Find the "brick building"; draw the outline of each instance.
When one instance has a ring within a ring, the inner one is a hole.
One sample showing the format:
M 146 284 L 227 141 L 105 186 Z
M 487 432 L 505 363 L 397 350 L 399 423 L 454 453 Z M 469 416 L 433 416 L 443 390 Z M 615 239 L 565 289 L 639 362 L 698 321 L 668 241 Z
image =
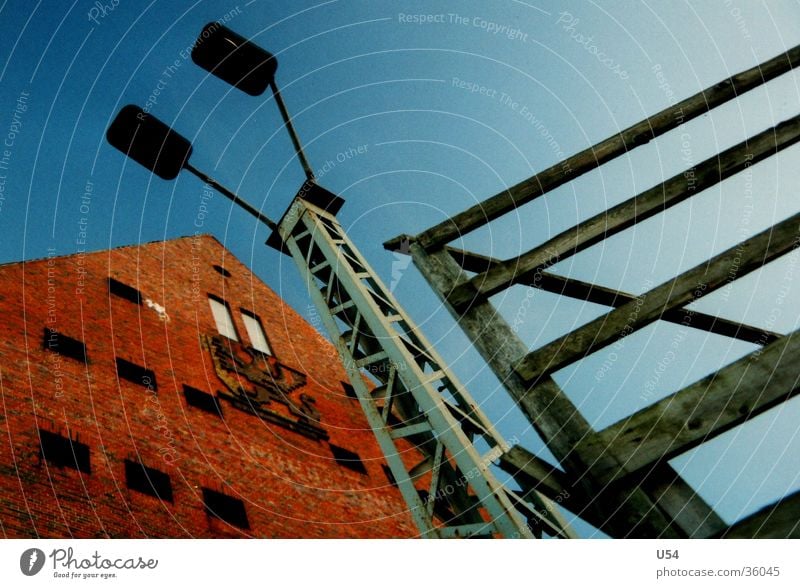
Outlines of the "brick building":
M 0 342 L 0 531 L 4 537 L 411 537 L 417 532 L 389 473 L 331 344 L 209 235 L 0 266 L 0 303 L 5 321 Z

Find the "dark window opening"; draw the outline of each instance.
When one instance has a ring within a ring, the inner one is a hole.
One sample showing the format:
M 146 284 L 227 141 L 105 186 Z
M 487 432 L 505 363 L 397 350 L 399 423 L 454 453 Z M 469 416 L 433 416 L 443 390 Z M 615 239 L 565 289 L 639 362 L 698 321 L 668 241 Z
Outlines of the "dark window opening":
M 346 396 L 349 398 L 357 399 L 357 395 L 353 386 L 349 383 L 342 381 L 341 384 L 342 388 L 344 391 Z
M 234 526 L 245 529 L 249 529 L 249 523 L 244 504 L 241 500 L 207 488 L 202 488 L 204 506 L 207 514 L 213 516 Z
M 128 488 L 169 502 L 173 502 L 173 492 L 170 477 L 169 475 L 156 469 L 145 466 L 141 463 L 126 459 L 125 466 L 126 483 Z
M 219 402 L 216 396 L 205 392 L 187 385 L 183 386 L 184 393 L 187 403 L 191 406 L 220 417 L 222 417 L 222 410 Z
M 88 445 L 79 442 L 55 433 L 40 429 L 39 428 L 41 456 L 50 463 L 58 467 L 67 467 L 72 468 L 87 474 L 91 474 L 90 457 L 90 453 Z
M 227 278 L 232 276 L 231 272 L 226 269 L 223 267 L 216 264 L 212 266 L 215 271 L 216 271 L 223 276 Z
M 141 304 L 142 298 L 140 291 L 109 276 L 108 281 L 108 287 L 110 293 L 130 301 L 136 304 Z
M 142 367 L 126 360 L 120 358 L 116 358 L 117 373 L 119 377 L 157 392 L 157 384 L 155 375 L 153 371 Z
M 331 451 L 337 464 L 357 472 L 365 475 L 368 473 L 366 468 L 358 454 L 349 450 L 330 444 Z
M 391 485 L 395 486 L 396 487 L 398 486 L 395 478 L 391 470 L 388 465 L 384 464 L 382 464 L 382 468 L 384 472 L 384 473 Z
M 86 363 L 86 351 L 85 344 L 81 341 L 72 338 L 47 327 L 44 327 L 43 348 L 67 357 Z

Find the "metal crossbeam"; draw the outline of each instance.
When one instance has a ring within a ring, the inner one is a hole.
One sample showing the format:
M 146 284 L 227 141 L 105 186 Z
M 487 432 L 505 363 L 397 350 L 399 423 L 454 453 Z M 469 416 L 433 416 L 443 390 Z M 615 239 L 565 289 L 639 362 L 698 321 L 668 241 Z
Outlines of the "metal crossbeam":
M 501 454 L 509 447 L 424 337 L 346 235 L 334 216 L 298 196 L 279 225 L 280 237 L 299 268 L 326 327 L 340 355 L 360 403 L 421 534 L 426 537 L 528 537 L 543 533 L 567 537 L 574 536 L 550 500 L 538 494 L 531 498 L 532 507 L 519 500 L 497 480 L 475 445 L 479 441 Z M 424 457 L 417 465 L 408 463 L 409 443 Z M 380 386 L 371 391 L 362 370 L 377 380 Z

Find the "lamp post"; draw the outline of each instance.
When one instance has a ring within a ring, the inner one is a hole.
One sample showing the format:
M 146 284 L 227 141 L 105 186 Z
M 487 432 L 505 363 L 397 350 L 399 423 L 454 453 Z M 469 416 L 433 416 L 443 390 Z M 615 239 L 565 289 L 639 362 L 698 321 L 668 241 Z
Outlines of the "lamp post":
M 192 147 L 188 140 L 151 115 L 133 106 L 124 107 L 108 130 L 108 142 L 164 179 L 173 179 L 184 169 L 210 184 L 273 230 L 268 243 L 293 257 L 340 358 L 399 489 L 423 537 L 530 537 L 545 532 L 552 536 L 574 536 L 553 502 L 534 490 L 528 496 L 534 507 L 503 487 L 488 466 L 510 448 L 490 422 L 345 233 L 335 216 L 344 200 L 317 185 L 274 79 L 278 63 L 274 56 L 218 23 L 211 23 L 202 29 L 191 58 L 210 73 L 248 94 L 258 96 L 270 86 L 307 179 L 277 224 L 189 163 Z M 404 462 L 408 443 L 416 448 L 422 461 L 411 467 Z M 377 387 L 368 387 L 363 378 L 364 370 L 380 383 Z M 477 446 L 490 448 L 482 455 Z
M 120 110 L 108 130 L 106 136 L 110 144 L 138 163 L 165 180 L 175 179 L 182 169 L 188 171 L 216 189 L 225 196 L 273 230 L 277 229 L 277 224 L 230 190 L 190 164 L 189 158 L 194 148 L 189 141 L 157 118 L 134 105 L 127 105 Z
M 307 179 L 314 180 L 314 175 L 305 155 L 300 141 L 275 81 L 275 75 L 277 68 L 277 60 L 273 55 L 215 21 L 206 25 L 201 32 L 191 54 L 193 61 L 198 65 L 229 84 L 252 96 L 260 95 L 270 87 Z
M 275 80 L 277 58 L 216 21 L 206 25 L 199 35 L 191 54 L 192 60 L 198 65 L 229 84 L 252 96 L 262 95 L 267 87 L 271 88 L 273 95 L 293 144 L 297 156 L 308 180 L 314 180 L 314 175 Z M 175 179 L 181 170 L 186 170 L 214 188 L 274 231 L 278 225 L 237 195 L 191 164 L 188 159 L 192 152 L 192 145 L 188 140 L 152 115 L 133 105 L 129 105 L 121 109 L 108 131 L 107 136 L 109 143 L 163 179 L 170 180 Z

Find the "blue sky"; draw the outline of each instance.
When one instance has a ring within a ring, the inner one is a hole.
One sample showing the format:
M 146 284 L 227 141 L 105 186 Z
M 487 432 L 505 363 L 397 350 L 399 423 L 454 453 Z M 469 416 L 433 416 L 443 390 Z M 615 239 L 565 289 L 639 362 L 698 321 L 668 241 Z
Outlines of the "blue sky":
M 736 72 L 800 43 L 800 5 L 796 2 L 515 2 L 386 2 L 382 1 L 137 3 L 122 1 L 104 11 L 88 0 L 71 3 L 4 2 L 0 9 L 0 137 L 13 133 L 0 200 L 0 263 L 75 252 L 80 248 L 81 218 L 85 218 L 87 251 L 192 234 L 204 191 L 201 182 L 188 174 L 166 183 L 126 159 L 105 142 L 105 131 L 117 111 L 128 102 L 143 105 L 164 80 L 150 111 L 193 142 L 192 163 L 278 219 L 304 178 L 274 104 L 267 96 L 255 98 L 236 92 L 192 63 L 186 52 L 205 23 L 229 15 L 228 26 L 279 56 L 278 82 L 321 184 L 347 198 L 339 218 L 380 275 L 395 286 L 396 294 L 507 437 L 517 436 L 535 452 L 549 455 L 417 272 L 380 246 L 387 238 L 422 230 L 645 117 Z M 509 257 L 800 111 L 799 75 L 788 74 L 464 238 L 465 247 L 499 257 Z M 661 282 L 799 210 L 793 194 L 800 151 L 796 146 L 678 207 L 554 267 L 553 271 L 636 293 Z M 800 486 L 800 405 L 795 400 L 672 462 L 730 522 Z M 593 425 L 603 427 L 753 350 L 753 346 L 698 332 L 681 333 L 681 351 L 659 378 L 659 394 L 642 399 L 642 392 L 680 329 L 658 323 L 625 340 L 628 351 L 598 383 L 594 376 L 606 358 L 603 350 L 555 376 Z M 214 235 L 307 318 L 309 300 L 290 260 L 263 246 L 267 231 L 220 197 L 201 229 Z M 796 260 L 785 258 L 695 305 L 705 311 L 763 326 L 769 323 L 777 288 L 786 282 Z M 519 336 L 536 348 L 607 310 L 537 291 Z M 492 299 L 512 319 L 527 293 L 514 287 Z M 784 312 L 770 328 L 785 333 L 797 328 L 797 312 Z M 798 308 L 800 288 L 792 287 L 783 308 Z M 597 47 L 608 59 L 602 64 L 588 48 Z M 81 209 L 90 183 L 90 206 Z

